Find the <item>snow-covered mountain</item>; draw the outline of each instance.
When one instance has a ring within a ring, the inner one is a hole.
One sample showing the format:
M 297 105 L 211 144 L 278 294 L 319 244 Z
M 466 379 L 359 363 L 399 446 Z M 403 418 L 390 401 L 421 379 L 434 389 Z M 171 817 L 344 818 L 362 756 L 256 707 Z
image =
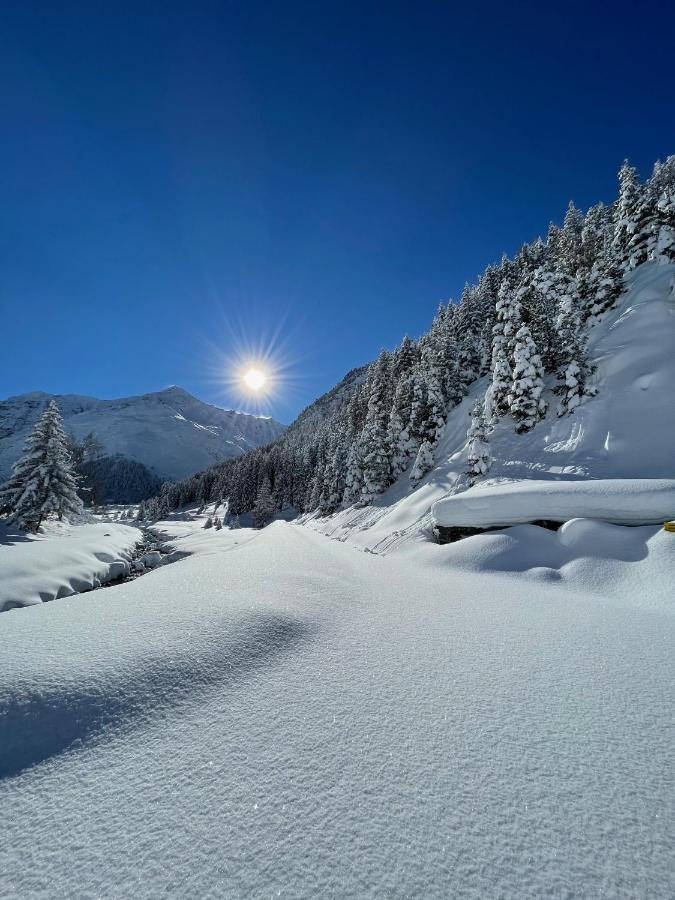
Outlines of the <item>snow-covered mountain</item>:
M 173 386 L 161 391 L 113 400 L 102 400 L 87 396 L 49 394 L 37 391 L 0 400 L 0 481 L 7 477 L 15 460 L 20 456 L 23 441 L 51 398 L 57 402 L 67 431 L 79 439 L 93 430 L 108 456 L 118 454 L 141 463 L 163 478 L 176 479 L 270 442 L 284 430 L 284 426 L 272 419 L 219 408 L 199 400 L 180 387 Z
M 477 379 L 461 403 L 449 411 L 443 435 L 436 449 L 433 469 L 418 483 L 411 482 L 408 471 L 364 508 L 348 508 L 328 517 L 310 517 L 307 523 L 326 534 L 378 552 L 387 552 L 420 536 L 432 523 L 432 506 L 442 500 L 447 514 L 457 497 L 457 525 L 467 525 L 466 506 L 475 491 L 477 512 L 500 502 L 496 494 L 482 501 L 491 485 L 510 484 L 510 522 L 522 521 L 518 507 L 522 494 L 531 495 L 530 485 L 549 486 L 554 492 L 587 480 L 597 484 L 599 493 L 610 481 L 624 482 L 626 501 L 636 503 L 636 481 L 643 481 L 645 485 L 675 479 L 675 404 L 672 387 L 675 382 L 675 265 L 644 264 L 626 277 L 626 290 L 616 305 L 589 329 L 588 354 L 596 395 L 585 399 L 572 415 L 557 417 L 551 378 L 543 395 L 549 402 L 549 413 L 528 434 L 516 434 L 511 419 L 500 420 L 490 436 L 491 469 L 467 494 L 468 427 L 472 405 L 485 394 L 490 376 Z M 583 515 L 604 518 L 578 499 L 574 513 L 558 499 L 563 518 Z M 477 514 L 473 524 L 480 527 L 487 522 Z M 531 516 L 529 520 L 548 517 L 548 513 Z M 675 517 L 675 508 L 666 514 L 662 518 Z

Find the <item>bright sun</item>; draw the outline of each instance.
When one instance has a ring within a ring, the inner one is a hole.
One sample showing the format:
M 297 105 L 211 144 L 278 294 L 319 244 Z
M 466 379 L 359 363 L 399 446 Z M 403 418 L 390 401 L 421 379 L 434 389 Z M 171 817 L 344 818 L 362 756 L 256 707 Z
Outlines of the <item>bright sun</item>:
M 259 391 L 264 387 L 267 380 L 266 374 L 259 369 L 251 368 L 246 371 L 243 376 L 243 381 L 248 389 L 255 392 Z

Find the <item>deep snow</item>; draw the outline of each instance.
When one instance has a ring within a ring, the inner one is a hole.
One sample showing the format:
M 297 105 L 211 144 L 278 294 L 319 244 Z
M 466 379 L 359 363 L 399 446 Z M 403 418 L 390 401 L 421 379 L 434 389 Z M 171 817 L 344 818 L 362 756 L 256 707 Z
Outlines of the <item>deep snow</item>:
M 13 608 L 37 604 L 89 590 L 128 572 L 131 551 L 142 538 L 141 530 L 127 525 L 108 523 L 73 525 L 52 521 L 44 524 L 39 535 L 25 535 L 0 522 L 0 612 Z
M 673 600 L 647 610 L 629 592 L 613 602 L 548 583 L 459 571 L 445 563 L 447 547 L 409 544 L 405 554 L 382 557 L 361 552 L 296 526 L 278 522 L 261 532 L 200 530 L 180 522 L 176 548 L 195 554 L 118 587 L 9 613 L 0 619 L 2 743 L 0 895 L 16 897 L 395 897 L 666 897 L 675 894 L 675 808 L 673 744 L 675 665 Z
M 542 481 L 536 480 L 480 485 L 438 501 L 432 507 L 432 517 L 438 525 L 484 527 L 532 522 L 536 520 L 549 520 L 561 522 L 580 516 L 616 524 L 637 525 L 660 523 L 675 517 L 675 479 L 626 479 L 617 479 Z

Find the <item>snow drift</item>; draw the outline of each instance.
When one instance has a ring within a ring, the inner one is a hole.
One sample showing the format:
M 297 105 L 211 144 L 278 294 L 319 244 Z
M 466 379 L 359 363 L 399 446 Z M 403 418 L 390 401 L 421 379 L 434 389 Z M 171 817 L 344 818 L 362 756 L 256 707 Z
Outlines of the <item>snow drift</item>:
M 466 491 L 435 502 L 432 507 L 432 515 L 436 524 L 443 526 L 487 527 L 547 520 L 563 522 L 580 516 L 617 524 L 640 525 L 659 523 L 675 517 L 675 480 L 661 479 L 601 479 L 597 480 L 542 481 L 533 480 L 476 486 Z
M 0 523 L 0 612 L 14 608 L 33 605 L 87 591 L 128 572 L 130 553 L 142 537 L 140 529 L 113 523 L 78 525 L 68 525 L 56 522 L 44 524 L 40 535 L 13 534 L 12 530 Z

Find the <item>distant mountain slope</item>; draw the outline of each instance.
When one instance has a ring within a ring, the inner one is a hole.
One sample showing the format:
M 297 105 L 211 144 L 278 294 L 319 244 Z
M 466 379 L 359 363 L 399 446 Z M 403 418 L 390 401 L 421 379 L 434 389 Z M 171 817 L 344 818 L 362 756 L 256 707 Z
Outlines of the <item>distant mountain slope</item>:
M 0 480 L 6 478 L 13 463 L 20 455 L 24 439 L 50 399 L 55 399 L 63 417 L 66 429 L 80 439 L 90 431 L 95 432 L 107 455 L 119 454 L 143 464 L 162 478 L 178 479 L 225 459 L 232 458 L 247 450 L 269 443 L 284 430 L 284 426 L 272 419 L 219 408 L 201 401 L 179 387 L 173 386 L 164 390 L 139 396 L 110 400 L 100 400 L 89 396 L 58 395 L 36 392 L 12 397 L 0 402 Z

